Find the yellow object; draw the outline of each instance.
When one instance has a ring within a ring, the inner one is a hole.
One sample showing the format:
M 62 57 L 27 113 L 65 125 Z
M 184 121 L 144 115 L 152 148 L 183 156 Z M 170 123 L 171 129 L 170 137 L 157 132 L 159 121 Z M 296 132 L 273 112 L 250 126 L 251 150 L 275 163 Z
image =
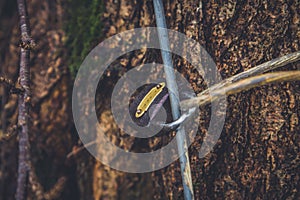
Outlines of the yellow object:
M 135 117 L 138 118 L 140 117 L 147 111 L 154 100 L 162 91 L 165 86 L 165 84 L 166 83 L 162 82 L 158 84 L 149 91 L 141 101 L 138 106 L 135 115 Z

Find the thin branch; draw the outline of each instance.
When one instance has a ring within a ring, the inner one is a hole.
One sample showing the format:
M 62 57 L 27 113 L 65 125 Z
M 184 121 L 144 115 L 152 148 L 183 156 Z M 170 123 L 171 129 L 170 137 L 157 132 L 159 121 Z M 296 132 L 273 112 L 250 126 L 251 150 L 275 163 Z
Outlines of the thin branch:
M 69 153 L 67 155 L 67 159 L 69 159 L 77 154 L 88 147 L 93 146 L 91 145 L 97 144 L 97 141 L 92 141 L 82 146 L 78 147 L 77 146 L 73 147 L 73 150 Z
M 224 95 L 230 95 L 238 93 L 242 91 L 248 90 L 255 87 L 273 83 L 281 81 L 291 81 L 300 80 L 300 71 L 284 71 L 282 72 L 276 72 L 259 75 L 247 78 L 230 84 L 220 88 L 218 88 L 212 91 L 211 90 L 209 94 L 204 94 L 200 96 L 187 100 L 181 101 L 181 105 L 185 107 L 189 107 L 193 105 L 201 106 L 209 104 L 211 102 L 216 100 Z
M 63 176 L 64 177 L 60 177 L 56 183 L 49 191 L 44 194 L 44 199 L 47 200 L 58 199 L 62 192 L 66 184 L 67 178 Z
M 13 81 L 4 77 L 0 77 L 0 83 L 4 83 L 5 84 L 9 87 L 14 87 L 14 85 Z
M 19 94 L 25 91 L 24 90 L 24 89 L 18 85 L 15 85 L 13 81 L 4 77 L 0 77 L 0 83 L 2 83 L 6 85 L 10 91 L 10 93 Z
M 202 99 L 206 98 L 213 92 L 221 89 L 226 87 L 239 80 L 252 76 L 264 73 L 265 72 L 272 70 L 300 60 L 300 51 L 293 53 L 271 60 L 255 67 L 224 80 L 217 84 L 205 90 L 197 95 L 197 97 L 191 99 L 185 100 L 181 102 L 181 106 L 182 110 L 187 110 L 190 108 L 202 105 L 204 105 L 210 102 L 210 100 L 205 100 L 203 101 Z
M 35 199 L 40 200 L 44 199 L 43 198 L 44 193 L 44 189 L 42 185 L 41 185 L 35 172 L 36 171 L 34 167 L 30 161 L 29 166 L 30 164 L 29 179 L 29 183 L 31 187 L 30 188 L 34 195 L 35 195 Z
M 268 71 L 273 70 L 286 65 L 300 60 L 300 51 L 292 53 L 279 57 L 259 65 L 248 70 L 240 73 L 227 79 L 226 80 L 226 84 L 229 84 L 236 81 L 252 76 L 264 73 Z
M 3 142 L 5 142 L 11 139 L 17 134 L 17 129 L 18 131 L 19 126 L 15 125 L 13 126 L 8 128 L 7 132 L 1 135 L 0 138 L 0 144 Z
M 30 163 L 30 167 L 31 169 L 29 175 L 29 184 L 31 185 L 31 189 L 35 196 L 35 199 L 40 200 L 46 200 L 57 199 L 61 193 L 65 185 L 67 178 L 63 176 L 59 178 L 52 188 L 49 191 L 45 192 L 43 187 L 38 180 L 38 178 L 35 172 L 36 171 L 34 167 L 33 165 L 32 167 L 32 163 Z
M 28 181 L 29 163 L 29 150 L 28 127 L 29 113 L 30 91 L 30 69 L 29 65 L 31 45 L 24 45 L 26 44 L 34 44 L 34 43 L 30 36 L 30 31 L 27 10 L 26 4 L 25 0 L 17 0 L 18 6 L 19 17 L 21 36 L 21 42 L 23 45 L 20 45 L 21 49 L 20 62 L 19 78 L 19 82 L 22 88 L 24 88 L 24 93 L 19 94 L 19 99 L 18 101 L 19 107 L 18 124 L 20 125 L 19 138 L 19 145 L 18 168 L 18 172 L 16 198 L 18 200 L 22 200 L 26 198 L 26 190 Z

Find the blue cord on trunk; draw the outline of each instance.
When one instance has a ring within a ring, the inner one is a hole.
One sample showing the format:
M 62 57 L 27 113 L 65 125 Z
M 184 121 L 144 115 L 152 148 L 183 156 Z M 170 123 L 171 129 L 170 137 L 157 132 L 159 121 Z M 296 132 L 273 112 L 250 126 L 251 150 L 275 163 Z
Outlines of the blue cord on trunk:
M 178 102 L 179 96 L 178 89 L 170 51 L 169 46 L 168 32 L 166 24 L 162 0 L 153 0 L 156 20 L 159 39 L 164 66 L 164 69 L 166 77 L 167 86 L 169 89 L 172 88 L 172 92 L 169 91 L 170 97 L 171 106 L 173 118 L 175 120 L 181 117 L 180 106 Z M 186 142 L 185 131 L 183 126 L 180 126 L 177 130 L 176 137 L 179 155 L 180 155 L 180 162 L 182 181 L 183 182 L 184 196 L 185 200 L 190 200 L 194 199 L 193 188 L 189 160 L 187 143 Z

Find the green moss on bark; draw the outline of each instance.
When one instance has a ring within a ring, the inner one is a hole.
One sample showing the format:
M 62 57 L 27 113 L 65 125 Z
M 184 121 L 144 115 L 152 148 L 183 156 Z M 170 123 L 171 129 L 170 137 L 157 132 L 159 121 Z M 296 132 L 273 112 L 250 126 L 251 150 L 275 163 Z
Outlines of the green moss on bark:
M 79 0 L 69 0 L 68 3 L 70 5 L 66 5 L 68 8 L 67 18 L 65 26 L 66 35 L 67 35 L 66 45 L 68 49 L 68 60 L 69 68 L 73 76 L 75 76 L 80 66 L 84 59 L 88 54 L 99 42 L 101 38 L 102 34 L 102 27 L 101 19 L 103 11 L 104 6 L 102 0 L 87 0 L 83 1 Z

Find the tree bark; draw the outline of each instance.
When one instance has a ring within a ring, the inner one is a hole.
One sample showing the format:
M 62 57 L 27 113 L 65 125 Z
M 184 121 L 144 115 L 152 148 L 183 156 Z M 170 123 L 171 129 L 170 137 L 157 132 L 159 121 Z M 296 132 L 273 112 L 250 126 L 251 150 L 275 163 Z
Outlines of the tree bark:
M 198 159 L 198 153 L 210 119 L 209 106 L 205 107 L 201 115 L 201 125 L 195 141 L 189 149 L 192 169 L 195 199 L 217 199 L 221 198 L 230 199 L 251 199 L 255 198 L 264 199 L 278 199 L 287 198 L 294 199 L 299 197 L 299 172 L 300 167 L 298 154 L 299 150 L 299 98 L 299 88 L 296 82 L 283 82 L 264 86 L 227 97 L 228 104 L 226 120 L 221 137 L 212 152 L 202 159 Z M 299 29 L 297 25 L 299 21 L 299 3 L 285 0 L 269 2 L 259 1 L 230 1 L 226 2 L 214 1 L 164 1 L 164 6 L 167 19 L 168 28 L 179 31 L 196 40 L 205 48 L 215 61 L 222 78 L 227 78 L 267 61 L 299 50 Z M 152 1 L 107 1 L 106 6 L 107 10 L 104 18 L 107 37 L 128 29 L 156 25 L 153 13 Z M 152 174 L 155 181 L 155 199 L 183 199 L 183 193 L 180 178 L 179 164 L 176 162 L 168 167 Z M 189 80 L 196 92 L 202 92 L 206 87 L 201 78 L 192 79 L 194 75 L 189 71 L 189 65 L 179 60 L 178 70 L 188 74 Z M 140 58 L 132 57 L 129 65 L 147 61 L 151 55 Z M 299 61 L 284 68 L 290 70 L 300 69 Z
M 116 171 L 95 160 L 85 150 L 68 159 L 67 155 L 77 143 L 78 139 L 73 125 L 70 99 L 72 79 L 67 67 L 68 50 L 74 46 L 65 47 L 64 14 L 69 7 L 65 1 L 45 1 L 31 0 L 28 9 L 31 17 L 32 35 L 37 41 L 38 45 L 31 58 L 32 94 L 32 104 L 31 113 L 32 133 L 30 137 L 32 163 L 43 191 L 49 191 L 62 176 L 68 179 L 63 189 L 57 192 L 57 199 L 183 199 L 183 191 L 178 161 L 156 172 L 144 174 L 130 174 Z M 198 154 L 210 120 L 210 106 L 201 107 L 199 131 L 189 151 L 195 199 L 296 199 L 300 197 L 299 188 L 300 179 L 299 144 L 300 89 L 297 82 L 281 82 L 256 88 L 227 97 L 228 105 L 226 119 L 222 134 L 212 152 L 200 160 Z M 181 32 L 197 41 L 205 48 L 215 61 L 223 79 L 227 78 L 270 60 L 299 50 L 299 5 L 298 1 L 278 0 L 272 2 L 259 0 L 247 1 L 211 1 L 165 0 L 164 7 L 168 28 Z M 123 56 L 122 62 L 113 64 L 117 70 L 109 71 L 100 85 L 96 101 L 99 120 L 107 129 L 107 133 L 115 143 L 127 150 L 137 150 L 140 145 L 139 141 L 123 135 L 117 138 L 115 134 L 121 131 L 114 125 L 110 107 L 110 90 L 118 79 L 125 71 L 141 64 L 154 61 L 161 62 L 160 51 L 147 50 L 139 52 L 133 52 Z M 105 0 L 105 8 L 102 16 L 104 39 L 129 29 L 151 26 L 156 26 L 152 1 L 124 0 Z M 12 1 L 7 0 L 0 3 L 4 8 L 0 8 L 1 12 L 0 41 L 1 61 L 0 65 L 7 78 L 17 81 L 19 50 L 17 46 L 19 39 L 16 10 L 9 9 Z M 4 142 L 0 137 L 0 197 L 4 199 L 14 199 L 16 185 L 17 157 L 17 137 L 12 137 Z M 187 62 L 174 56 L 175 68 L 188 79 L 197 94 L 208 88 L 205 82 Z M 6 110 L 0 114 L 7 122 L 1 121 L 3 127 L 16 124 L 17 97 L 11 94 L 1 107 Z M 28 188 L 28 199 L 35 199 L 40 192 L 34 185 Z M 300 70 L 299 62 L 284 66 L 284 70 Z M 162 144 L 162 141 L 156 141 L 152 144 L 143 144 L 155 148 Z M 169 140 L 170 135 L 165 135 L 164 139 Z

